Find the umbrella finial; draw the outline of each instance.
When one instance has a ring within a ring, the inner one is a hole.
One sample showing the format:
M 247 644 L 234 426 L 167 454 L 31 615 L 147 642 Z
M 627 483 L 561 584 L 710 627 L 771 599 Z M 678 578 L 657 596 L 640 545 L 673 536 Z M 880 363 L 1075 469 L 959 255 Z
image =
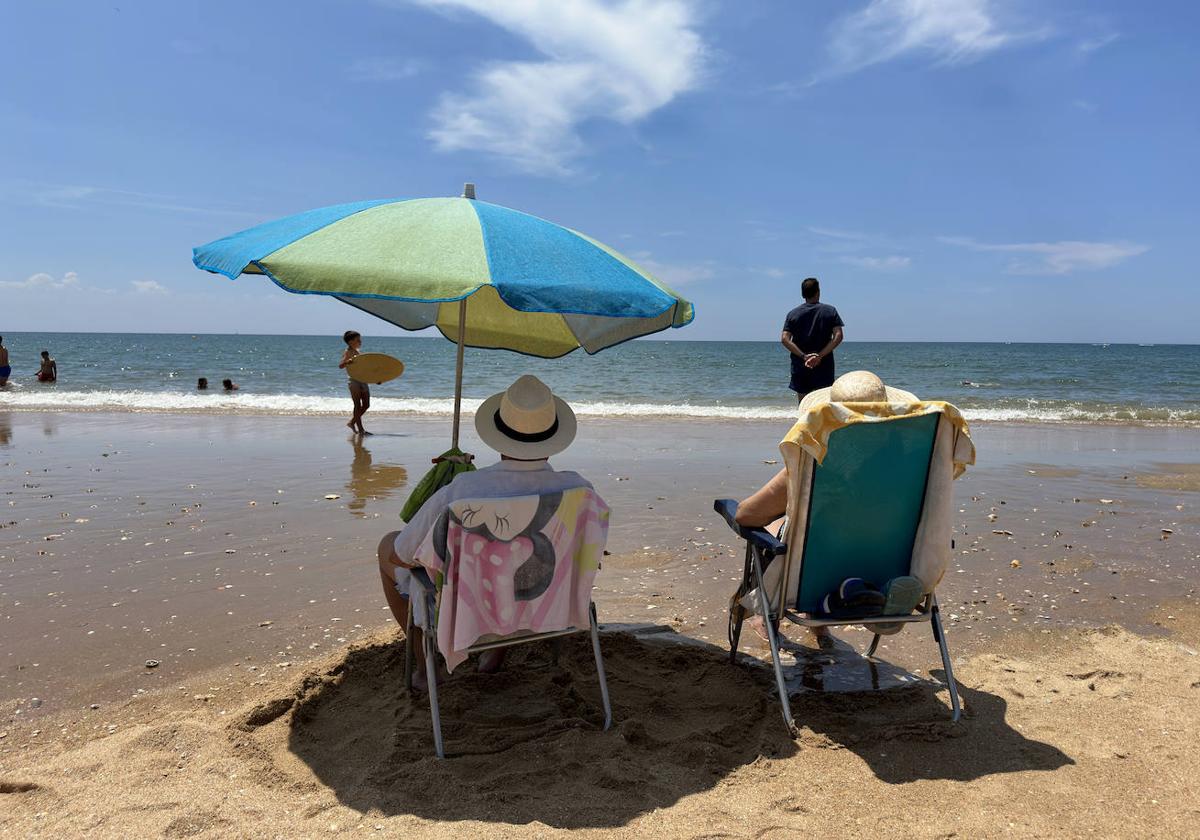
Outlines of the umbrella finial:
M 462 198 L 473 200 L 476 198 L 475 189 L 475 183 L 464 183 L 463 189 Z

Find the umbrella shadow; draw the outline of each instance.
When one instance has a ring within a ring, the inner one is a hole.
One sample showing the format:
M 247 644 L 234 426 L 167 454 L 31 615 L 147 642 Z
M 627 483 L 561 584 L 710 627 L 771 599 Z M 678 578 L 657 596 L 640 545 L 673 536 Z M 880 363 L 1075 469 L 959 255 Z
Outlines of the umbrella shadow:
M 648 643 L 627 633 L 605 633 L 602 643 L 614 709 L 615 726 L 605 733 L 589 638 L 583 633 L 565 639 L 558 665 L 552 664 L 545 645 L 527 645 L 510 649 L 507 666 L 500 674 L 478 674 L 471 662 L 459 668 L 439 690 L 448 759 L 434 758 L 427 697 L 403 690 L 403 643 L 382 644 L 351 651 L 340 665 L 312 684 L 294 705 L 288 746 L 344 804 L 366 813 L 408 814 L 444 821 L 475 820 L 516 825 L 538 821 L 557 828 L 611 828 L 715 786 L 732 773 L 764 755 L 786 757 L 798 752 L 771 708 L 764 678 L 750 670 L 730 667 L 727 660 L 697 646 Z

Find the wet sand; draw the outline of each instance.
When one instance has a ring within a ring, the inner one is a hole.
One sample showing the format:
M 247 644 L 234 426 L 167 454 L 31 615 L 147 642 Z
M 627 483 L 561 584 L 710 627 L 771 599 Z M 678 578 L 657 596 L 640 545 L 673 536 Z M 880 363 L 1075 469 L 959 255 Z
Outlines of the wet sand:
M 401 696 L 395 683 L 396 631 L 383 603 L 372 553 L 381 533 L 399 527 L 398 511 L 410 488 L 448 441 L 445 419 L 379 418 L 376 435 L 355 447 L 336 418 L 17 413 L 0 416 L 0 633 L 0 785 L 40 785 L 0 796 L 21 804 L 4 830 L 76 833 L 94 831 L 258 836 L 328 834 L 330 825 L 450 834 L 456 823 L 431 823 L 434 801 L 483 832 L 537 821 L 551 827 L 666 831 L 669 836 L 694 836 L 705 820 L 731 836 L 752 833 L 746 800 L 768 807 L 777 826 L 830 828 L 831 814 L 850 820 L 833 834 L 878 833 L 880 794 L 901 808 L 920 804 L 909 780 L 971 781 L 983 808 L 969 820 L 1005 813 L 990 796 L 1030 795 L 1040 774 L 1052 773 L 1055 790 L 1074 790 L 1087 779 L 1133 793 L 1143 777 L 1182 795 L 1189 784 L 1175 742 L 1197 729 L 1196 588 L 1200 573 L 1200 429 L 979 425 L 973 430 L 981 464 L 958 483 L 957 561 L 938 591 L 973 720 L 955 740 L 938 723 L 945 695 L 930 684 L 842 700 L 809 694 L 797 716 L 809 727 L 798 748 L 785 739 L 759 670 L 742 668 L 730 689 L 726 661 L 717 650 L 657 644 L 649 637 L 607 636 L 620 741 L 598 735 L 586 656 L 570 658 L 580 689 L 543 669 L 530 690 L 543 699 L 516 702 L 519 744 L 471 698 L 520 688 L 521 680 L 469 676 L 450 695 L 447 719 L 484 717 L 482 756 L 446 769 L 425 761 L 427 713 Z M 741 568 L 740 549 L 710 507 L 714 496 L 745 496 L 778 469 L 777 423 L 588 421 L 559 466 L 587 474 L 614 509 L 608 559 L 596 585 L 601 621 L 654 625 L 721 646 L 727 599 Z M 133 762 L 139 779 L 245 778 L 264 828 L 235 807 L 241 782 L 190 796 L 113 788 L 125 811 L 102 807 L 77 788 L 83 767 L 111 768 Z M 607 796 L 606 804 L 561 810 L 546 791 L 581 796 L 574 787 L 489 799 L 487 784 L 512 786 L 535 755 L 550 755 L 547 767 Z M 1094 745 L 1080 731 L 1116 712 L 1144 729 L 1137 772 L 1091 754 L 1118 726 L 1105 718 Z M 882 656 L 922 680 L 941 667 L 926 632 L 906 632 L 887 640 Z M 453 786 L 472 774 L 478 783 L 458 806 L 401 784 L 395 762 Z M 1065 805 L 1044 797 L 1019 826 L 1045 834 L 1073 824 Z M 367 720 L 394 727 L 389 754 L 358 762 L 353 745 L 379 739 Z M 969 834 L 1004 833 L 1002 821 L 959 825 L 947 813 L 937 825 Z M 994 757 L 950 758 L 959 741 L 985 751 L 994 737 L 1007 746 Z M 248 733 L 237 725 L 258 702 L 281 713 Z M 866 813 L 848 812 L 832 780 L 861 793 Z M 1108 820 L 1097 834 L 1119 835 L 1093 789 L 1085 806 Z M 678 710 L 662 689 L 694 697 L 698 710 Z M 573 757 L 585 746 L 602 754 L 597 767 Z M 869 634 L 848 629 L 842 642 L 863 647 Z M 820 656 L 801 633 L 797 660 Z M 289 812 L 285 790 L 300 790 L 305 805 Z M 1167 820 L 1195 818 L 1194 797 Z M 931 801 L 954 802 L 953 791 L 937 788 Z M 684 770 L 694 762 L 706 769 L 687 783 Z M 794 757 L 815 744 L 826 758 Z M 488 463 L 486 452 L 469 434 L 465 442 Z M 1084 753 L 1097 763 L 1071 775 Z M 565 725 L 546 712 L 567 709 Z

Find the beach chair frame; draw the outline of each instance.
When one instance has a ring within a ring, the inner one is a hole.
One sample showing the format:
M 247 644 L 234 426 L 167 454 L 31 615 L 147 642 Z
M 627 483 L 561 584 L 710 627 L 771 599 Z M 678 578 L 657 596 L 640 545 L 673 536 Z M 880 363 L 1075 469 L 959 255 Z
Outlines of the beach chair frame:
M 810 617 L 786 606 L 788 597 L 781 598 L 781 607 L 775 611 L 771 609 L 764 582 L 764 573 L 771 562 L 787 553 L 789 546 L 762 528 L 746 528 L 736 522 L 737 501 L 731 499 L 716 499 L 713 507 L 725 520 L 733 531 L 746 542 L 745 558 L 741 583 L 730 605 L 729 626 L 730 662 L 736 662 L 742 626 L 747 613 L 740 601 L 749 592 L 756 591 L 759 612 L 764 618 L 784 722 L 793 738 L 799 733 L 792 713 L 781 662 L 778 635 L 779 619 L 784 618 L 794 624 L 810 628 L 859 625 L 870 629 L 875 626 L 928 622 L 939 648 L 951 701 L 952 720 L 956 722 L 961 718 L 961 705 L 936 595 L 929 592 L 913 614 L 902 616 L 883 616 L 851 619 Z M 882 635 L 876 632 L 866 653 L 869 658 L 874 656 Z M 798 603 L 804 587 L 803 567 L 795 592 Z M 844 576 L 852 576 L 856 570 L 847 567 Z M 934 453 L 930 439 L 930 459 Z M 927 466 L 925 480 L 929 478 Z
M 436 641 L 436 611 L 437 589 L 424 568 L 411 569 L 413 579 L 421 590 L 410 592 L 410 598 L 423 598 L 425 607 L 421 628 L 433 735 L 436 754 L 439 759 L 445 758 L 436 675 L 438 651 Z M 604 664 L 600 645 L 597 612 L 594 602 L 589 602 L 589 628 L 604 714 L 604 732 L 611 728 L 613 718 Z M 472 654 L 495 648 L 508 647 L 531 642 L 555 640 L 584 630 L 572 627 L 563 630 L 539 633 L 524 633 L 512 635 L 471 646 L 466 653 Z M 414 611 L 410 602 L 406 629 L 404 672 L 405 688 L 412 693 Z M 553 655 L 557 660 L 557 648 Z

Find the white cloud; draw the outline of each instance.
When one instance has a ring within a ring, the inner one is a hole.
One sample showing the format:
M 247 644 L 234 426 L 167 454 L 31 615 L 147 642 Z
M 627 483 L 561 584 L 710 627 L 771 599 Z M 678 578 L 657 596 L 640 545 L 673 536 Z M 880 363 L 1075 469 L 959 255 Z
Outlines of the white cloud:
M 911 263 L 911 258 L 904 256 L 893 255 L 884 257 L 862 256 L 845 256 L 841 258 L 842 262 L 873 271 L 895 271 L 904 269 L 909 267 Z
M 548 59 L 541 61 L 497 61 L 476 72 L 469 92 L 445 94 L 434 111 L 431 137 L 439 151 L 480 151 L 508 159 L 522 169 L 537 174 L 563 175 L 570 172 L 571 163 L 585 151 L 578 127 L 587 120 L 602 119 L 633 125 L 699 83 L 705 56 L 704 44 L 694 28 L 694 0 L 503 0 L 411 0 L 416 3 L 440 10 L 465 9 L 527 40 Z
M 1088 100 L 1081 99 L 1077 99 L 1072 102 L 1074 107 L 1085 112 L 1092 113 L 1096 111 L 1098 107 L 1095 103 Z
M 955 237 L 939 237 L 942 242 L 978 251 L 1010 253 L 1029 255 L 1033 259 L 1018 259 L 1008 265 L 1008 272 L 1018 274 L 1043 274 L 1064 275 L 1077 270 L 1097 270 L 1110 267 L 1149 250 L 1148 246 L 1127 242 L 1098 242 L 1070 241 L 1000 244 L 981 243 L 969 238 Z
M 378 57 L 374 58 L 359 58 L 347 68 L 347 76 L 354 81 L 379 82 L 399 81 L 411 78 L 421 73 L 425 68 L 425 63 L 416 58 L 401 59 Z
M 677 288 L 711 279 L 716 276 L 716 264 L 711 260 L 689 263 L 672 263 L 655 260 L 645 251 L 634 254 L 637 265 L 672 288 Z
M 1077 52 L 1083 55 L 1089 54 L 1105 47 L 1119 39 L 1121 37 L 1119 33 L 1111 32 L 1095 37 L 1085 39 L 1076 44 L 1076 48 Z
M 59 280 L 47 273 L 42 272 L 34 274 L 22 281 L 0 281 L 0 287 L 16 289 L 43 289 L 47 290 L 78 289 L 80 285 L 77 273 L 69 270 Z
M 130 282 L 137 294 L 161 294 L 165 295 L 167 291 L 166 287 L 153 280 L 135 280 Z
M 1002 48 L 1033 39 L 1046 37 L 1048 29 L 1021 30 L 1009 22 L 1001 19 L 995 0 L 872 0 L 865 8 L 841 18 L 832 27 L 829 49 L 832 62 L 825 75 L 845 74 L 911 54 L 924 54 L 943 65 L 970 62 Z

